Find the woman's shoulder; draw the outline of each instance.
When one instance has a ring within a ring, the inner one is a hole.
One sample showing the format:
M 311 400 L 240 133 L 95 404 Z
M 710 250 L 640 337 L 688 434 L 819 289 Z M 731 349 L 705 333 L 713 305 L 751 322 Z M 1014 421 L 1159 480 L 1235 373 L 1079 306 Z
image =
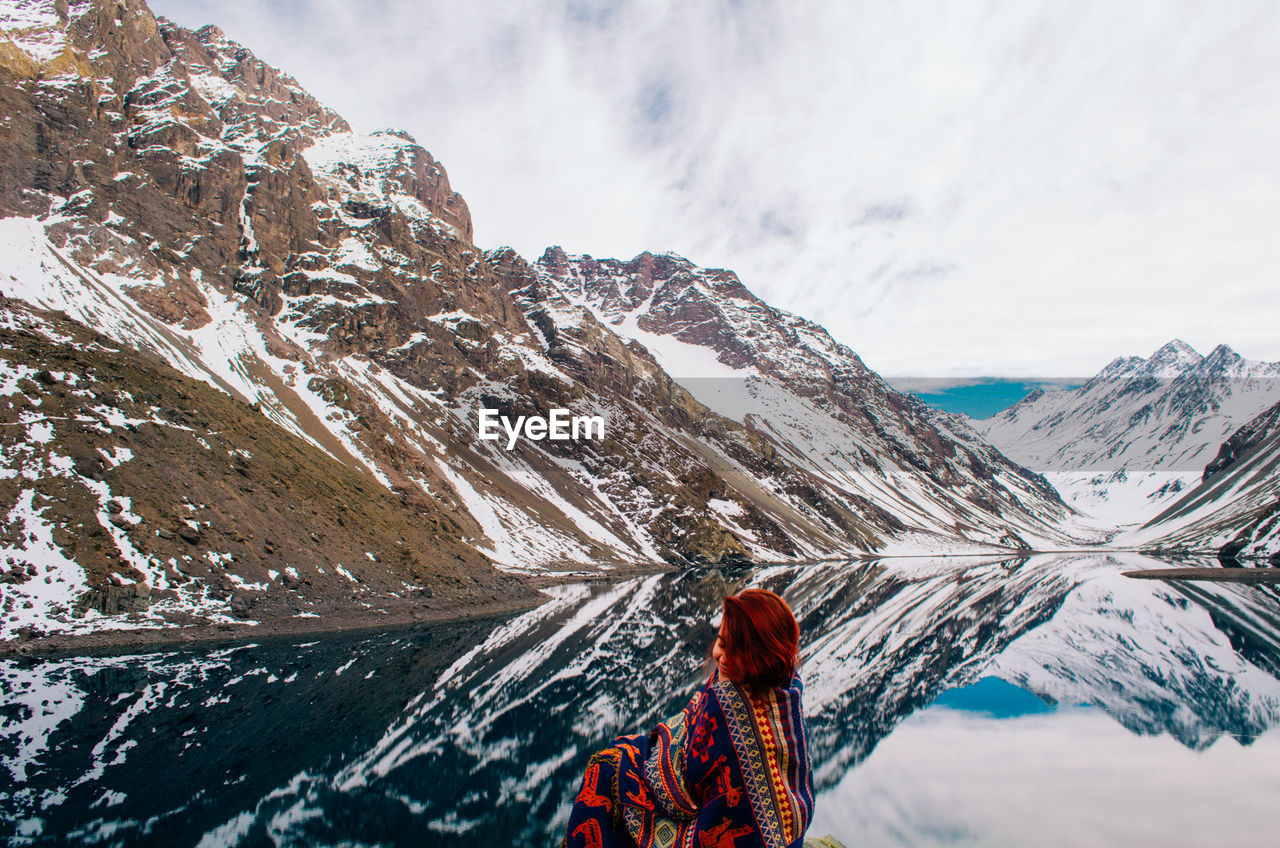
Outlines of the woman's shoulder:
M 742 685 L 734 681 L 716 676 L 708 684 L 705 690 L 711 701 L 723 703 L 729 698 L 735 697 L 745 697 L 747 693 Z
M 710 680 L 704 688 L 704 692 L 714 694 L 720 698 L 736 696 L 749 699 L 753 696 L 746 688 L 737 682 L 716 677 Z M 778 700 L 791 699 L 799 700 L 803 695 L 803 682 L 797 673 L 786 686 L 775 687 L 756 694 L 761 697 L 773 698 Z

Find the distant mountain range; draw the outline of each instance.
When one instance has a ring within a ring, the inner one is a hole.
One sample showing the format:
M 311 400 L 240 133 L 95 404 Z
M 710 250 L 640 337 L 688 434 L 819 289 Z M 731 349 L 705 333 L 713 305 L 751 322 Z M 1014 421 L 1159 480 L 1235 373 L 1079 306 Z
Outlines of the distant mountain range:
M 1237 428 L 1280 399 L 1280 364 L 1246 360 L 1223 344 L 1203 357 L 1183 341 L 1173 340 L 1145 359 L 1138 357 L 1117 358 L 1083 385 L 1073 390 L 1037 391 L 1000 413 L 973 425 L 1012 459 L 1039 471 L 1131 470 L 1201 471 L 1215 456 L 1220 445 Z
M 1280 477 L 1277 473 L 1276 421 L 1280 402 L 1280 364 L 1246 360 L 1223 344 L 1203 357 L 1183 341 L 1173 340 L 1148 357 L 1118 358 L 1079 388 L 1046 392 L 1037 390 L 999 414 L 971 424 L 1009 457 L 1045 474 L 1073 506 L 1100 517 L 1111 526 L 1130 526 L 1112 540 L 1112 544 L 1153 546 L 1186 551 L 1218 551 L 1229 557 L 1259 558 L 1278 552 Z

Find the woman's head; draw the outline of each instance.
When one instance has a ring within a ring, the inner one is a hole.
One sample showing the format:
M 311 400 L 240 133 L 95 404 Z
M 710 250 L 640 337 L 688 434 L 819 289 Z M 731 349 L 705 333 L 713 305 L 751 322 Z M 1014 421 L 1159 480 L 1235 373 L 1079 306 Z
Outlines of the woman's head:
M 770 688 L 788 686 L 797 666 L 799 629 L 792 611 L 778 595 L 764 589 L 747 589 L 725 598 L 719 635 L 713 655 L 723 675 L 753 690 L 762 691 Z

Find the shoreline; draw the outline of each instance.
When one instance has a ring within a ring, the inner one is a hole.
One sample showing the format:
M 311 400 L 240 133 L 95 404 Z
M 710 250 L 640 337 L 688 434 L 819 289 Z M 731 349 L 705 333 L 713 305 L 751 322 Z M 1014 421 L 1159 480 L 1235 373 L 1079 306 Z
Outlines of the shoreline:
M 0 657 L 50 657 L 87 655 L 133 649 L 147 652 L 188 646 L 230 644 L 254 640 L 359 632 L 507 617 L 536 608 L 547 600 L 542 589 L 568 584 L 609 582 L 678 570 L 669 564 L 649 563 L 612 564 L 605 570 L 588 573 L 570 569 L 518 575 L 526 591 L 486 601 L 471 601 L 449 610 L 401 601 L 379 610 L 337 607 L 317 617 L 274 616 L 255 622 L 211 622 L 98 630 L 86 633 L 62 633 L 0 642 Z M 1280 582 L 1280 569 L 1211 567 L 1154 569 L 1122 572 L 1125 576 L 1141 579 L 1180 579 L 1262 583 Z M 961 554 L 897 556 L 862 555 L 839 558 L 792 561 L 789 565 L 814 565 L 846 561 L 864 563 L 887 559 L 941 558 L 954 559 L 1027 556 L 1057 553 L 1052 551 L 994 552 L 986 554 Z M 1150 552 L 1094 549 L 1073 550 L 1069 553 L 1136 553 L 1156 559 Z
M 62 633 L 0 642 L 0 659 L 14 657 L 50 658 L 108 653 L 135 648 L 147 652 L 181 647 L 240 643 L 256 639 L 271 639 L 369 631 L 507 617 L 533 609 L 549 600 L 542 589 L 565 584 L 602 582 L 672 570 L 669 566 L 615 566 L 610 570 L 592 574 L 557 572 L 527 576 L 521 581 L 525 591 L 486 601 L 471 601 L 450 609 L 417 605 L 409 600 L 391 604 L 384 610 L 337 607 L 316 617 L 274 616 L 257 621 L 200 623 L 106 629 L 85 633 Z
M 533 609 L 543 602 L 536 592 L 469 606 L 463 610 L 447 610 L 412 608 L 391 611 L 339 610 L 313 618 L 279 618 L 251 623 L 213 623 L 102 630 L 77 634 L 55 634 L 18 641 L 0 642 L 0 659 L 18 656 L 44 659 L 112 653 L 135 648 L 147 652 L 184 647 L 239 643 L 246 641 L 393 629 L 418 625 L 444 624 L 475 619 L 496 618 Z

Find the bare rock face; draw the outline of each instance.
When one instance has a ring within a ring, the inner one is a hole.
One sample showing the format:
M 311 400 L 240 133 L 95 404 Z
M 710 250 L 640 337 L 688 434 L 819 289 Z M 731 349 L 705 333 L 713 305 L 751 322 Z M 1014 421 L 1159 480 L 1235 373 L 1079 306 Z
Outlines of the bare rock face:
M 133 583 L 123 586 L 108 584 L 103 586 L 87 589 L 78 599 L 75 609 L 80 615 L 89 610 L 95 610 L 106 615 L 126 614 L 145 611 L 150 606 L 151 594 L 149 587 L 144 583 Z
M 473 227 L 469 209 L 461 196 L 451 190 L 447 175 L 441 165 L 406 132 L 397 130 L 386 130 L 381 134 L 406 142 L 395 150 L 393 162 L 384 163 L 380 171 L 381 178 L 399 189 L 399 193 L 417 200 L 434 216 L 453 228 L 463 241 L 473 243 Z
M 1204 469 L 1202 481 L 1207 481 L 1216 474 L 1231 467 L 1249 451 L 1280 435 L 1280 403 L 1277 403 L 1257 416 L 1232 434 L 1220 447 L 1216 456 Z

